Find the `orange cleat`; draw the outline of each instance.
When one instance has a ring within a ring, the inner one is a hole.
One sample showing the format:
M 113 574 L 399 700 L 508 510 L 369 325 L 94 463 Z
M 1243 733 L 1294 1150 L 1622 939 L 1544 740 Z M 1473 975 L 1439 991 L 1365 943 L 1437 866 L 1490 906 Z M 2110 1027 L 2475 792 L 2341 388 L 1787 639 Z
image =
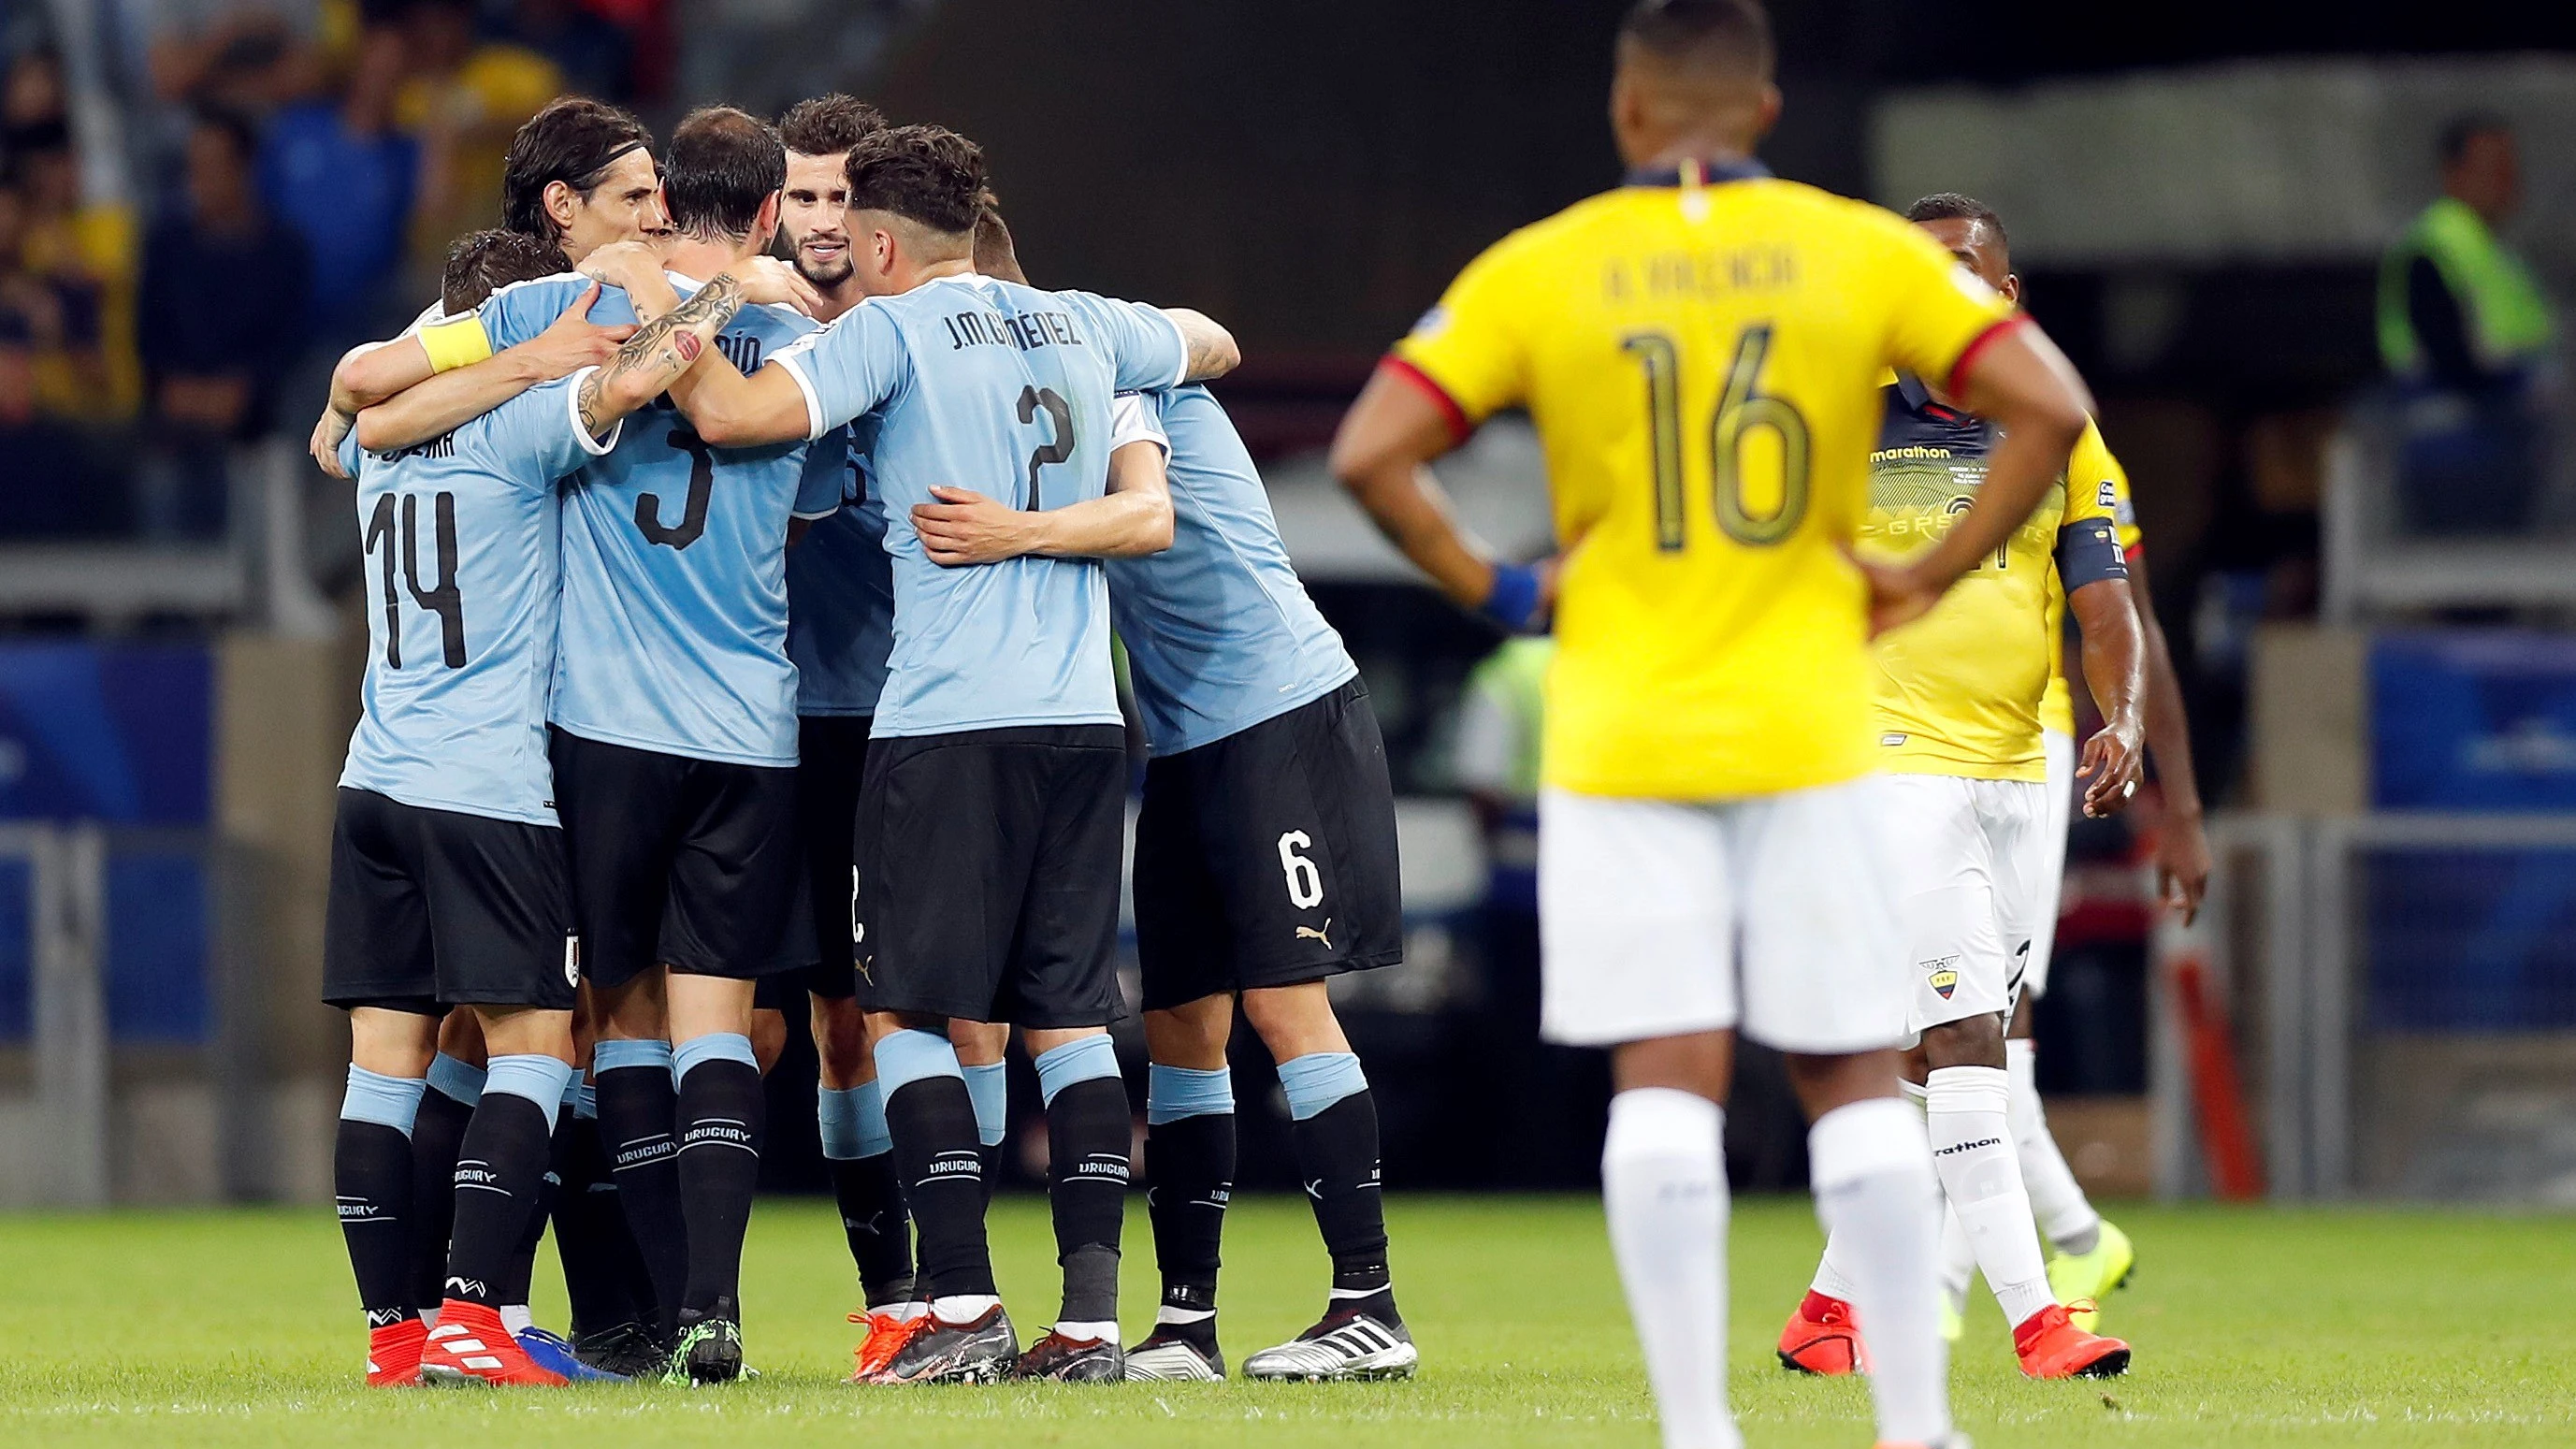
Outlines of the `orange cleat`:
M 1791 1370 L 1821 1376 L 1836 1376 L 1867 1371 L 1868 1362 L 1850 1303 L 1809 1290 L 1784 1330 L 1776 1352 L 1782 1366 Z
M 422 1320 L 415 1316 L 390 1324 L 370 1328 L 365 1381 L 368 1387 L 416 1387 L 420 1382 L 420 1366 L 427 1329 Z
M 867 1325 L 867 1335 L 854 1351 L 855 1366 L 849 1382 L 863 1384 L 872 1382 L 911 1338 L 930 1322 L 925 1304 L 911 1303 L 896 1306 L 915 1310 L 907 1316 L 900 1316 L 893 1310 L 862 1310 L 848 1315 L 848 1322 Z
M 2125 1374 L 2131 1359 L 2131 1347 L 2122 1340 L 2093 1334 L 2073 1326 L 2067 1306 L 2051 1304 L 2014 1329 L 2015 1349 L 2024 1375 L 2035 1379 L 2106 1378 Z
M 450 1299 L 442 1305 L 437 1326 L 428 1332 L 420 1360 L 420 1376 L 426 1382 L 454 1385 L 461 1384 L 564 1386 L 567 1378 L 534 1362 L 503 1325 L 495 1307 Z

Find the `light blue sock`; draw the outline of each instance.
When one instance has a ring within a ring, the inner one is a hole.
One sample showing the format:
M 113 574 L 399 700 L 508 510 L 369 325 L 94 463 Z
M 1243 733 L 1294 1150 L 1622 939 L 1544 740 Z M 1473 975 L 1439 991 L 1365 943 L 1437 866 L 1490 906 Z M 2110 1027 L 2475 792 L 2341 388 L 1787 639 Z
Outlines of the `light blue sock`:
M 552 1123 L 567 1094 L 573 1070 L 570 1064 L 552 1056 L 541 1054 L 512 1054 L 491 1057 L 483 1089 L 486 1094 L 503 1093 L 519 1096 L 538 1106 Z
M 1148 1125 L 1160 1125 L 1194 1116 L 1230 1114 L 1235 1110 L 1229 1069 L 1206 1070 L 1191 1069 L 1155 1063 L 1149 1070 Z
M 427 1086 L 469 1107 L 477 1103 L 485 1084 L 486 1071 L 442 1052 L 434 1056 L 426 1077 Z
M 613 1039 L 599 1041 L 594 1048 L 593 1075 L 604 1075 L 610 1071 L 631 1068 L 659 1068 L 667 1072 L 671 1071 L 674 1053 L 670 1043 L 662 1040 Z
M 697 1064 L 716 1060 L 735 1061 L 750 1067 L 757 1073 L 757 1059 L 747 1034 L 728 1032 L 715 1032 L 693 1038 L 673 1048 L 673 1069 L 675 1082 L 682 1081 Z
M 418 1109 L 428 1085 L 425 1079 L 394 1077 L 376 1073 L 352 1064 L 348 1072 L 340 1118 L 391 1127 L 408 1138 L 411 1134 Z
M 1001 1144 L 1007 1132 L 1007 1063 L 993 1063 L 962 1068 L 973 1106 L 981 1145 L 991 1147 Z
M 1051 1107 L 1054 1098 L 1064 1089 L 1082 1081 L 1120 1076 L 1114 1042 L 1105 1032 L 1075 1039 L 1038 1055 L 1033 1062 L 1040 1081 L 1042 1104 Z
M 596 1121 L 598 1114 L 597 1096 L 595 1084 L 577 1077 L 572 1084 L 569 1107 L 575 1119 Z
M 889 1100 L 905 1086 L 936 1076 L 965 1077 L 951 1042 L 938 1034 L 905 1028 L 891 1033 L 876 1044 L 873 1054 L 878 1073 L 877 1082 L 885 1098 Z
M 834 1161 L 856 1161 L 890 1152 L 892 1144 L 880 1082 L 873 1081 L 842 1089 L 818 1088 L 818 1114 L 824 1158 Z
M 1318 1052 L 1295 1057 L 1278 1064 L 1279 1077 L 1294 1121 L 1306 1121 L 1340 1101 L 1367 1088 L 1366 1079 L 1356 1054 Z

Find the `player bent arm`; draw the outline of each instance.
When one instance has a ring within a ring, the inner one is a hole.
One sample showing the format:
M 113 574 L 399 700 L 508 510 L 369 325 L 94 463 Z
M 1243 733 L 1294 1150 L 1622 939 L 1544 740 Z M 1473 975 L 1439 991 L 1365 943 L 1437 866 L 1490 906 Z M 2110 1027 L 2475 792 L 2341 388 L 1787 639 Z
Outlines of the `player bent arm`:
M 1049 510 L 1018 510 L 969 490 L 942 486 L 930 490 L 937 503 L 914 506 L 910 516 L 931 560 L 946 567 L 988 563 L 1019 556 L 1130 558 L 1163 552 L 1173 543 L 1173 516 L 1162 446 L 1146 440 L 1120 446 L 1111 457 L 1105 496 Z

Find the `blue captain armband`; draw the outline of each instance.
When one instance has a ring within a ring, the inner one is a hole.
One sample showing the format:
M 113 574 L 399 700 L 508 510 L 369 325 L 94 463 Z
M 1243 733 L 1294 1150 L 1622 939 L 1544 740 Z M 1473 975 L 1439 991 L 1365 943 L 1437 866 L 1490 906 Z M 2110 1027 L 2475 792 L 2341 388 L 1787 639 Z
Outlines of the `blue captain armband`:
M 2085 585 L 2107 579 L 2127 579 L 2128 572 L 2113 524 L 2106 518 L 2087 518 L 2060 528 L 2054 556 L 2065 593 L 2071 595 Z

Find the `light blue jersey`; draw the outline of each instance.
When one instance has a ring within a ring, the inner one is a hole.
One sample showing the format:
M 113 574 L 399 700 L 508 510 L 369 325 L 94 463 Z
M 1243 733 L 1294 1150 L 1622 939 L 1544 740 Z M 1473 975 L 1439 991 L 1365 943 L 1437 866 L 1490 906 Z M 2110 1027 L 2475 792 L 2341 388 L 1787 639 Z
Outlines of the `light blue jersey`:
M 893 590 L 890 562 L 882 546 L 887 526 L 883 504 L 870 485 L 866 457 L 874 432 L 873 419 L 854 426 L 843 506 L 814 524 L 787 556 L 787 580 L 790 607 L 787 650 L 798 672 L 798 713 L 815 716 L 863 716 L 875 713 L 887 675 L 892 642 Z
M 704 444 L 665 398 L 629 417 L 620 446 L 585 469 L 564 502 L 562 622 L 551 719 L 583 738 L 694 758 L 762 766 L 791 766 L 797 759 L 797 681 L 785 648 L 788 613 L 783 543 L 790 515 L 820 517 L 838 507 L 845 472 L 841 441 L 719 451 Z M 582 276 L 568 274 L 503 287 L 480 310 L 495 349 L 519 344 L 543 330 L 591 284 Z M 716 338 L 716 346 L 747 371 L 816 326 L 784 307 L 745 306 Z M 634 320 L 624 292 L 605 288 L 590 317 L 601 324 Z M 684 299 L 700 284 L 673 274 L 669 280 Z
M 1115 392 L 1177 384 L 1188 362 L 1179 328 L 1156 309 L 1077 292 L 1046 292 L 977 275 L 936 279 L 900 296 L 873 298 L 776 356 L 806 394 L 811 436 L 873 413 L 880 429 L 870 452 L 873 492 L 883 503 L 896 598 L 889 675 L 871 728 L 875 736 L 907 736 L 1025 725 L 1118 724 L 1105 579 L 1099 561 L 1026 557 L 981 566 L 944 568 L 929 561 L 909 518 L 937 484 L 967 488 L 1019 508 L 1060 507 L 1105 493 Z
M 558 483 L 615 444 L 592 442 L 573 408 L 580 373 L 533 389 L 439 438 L 387 454 L 362 453 L 352 432 L 342 443 L 341 461 L 354 477 L 368 589 L 369 653 L 362 688 L 363 714 L 351 742 L 340 785 L 374 791 L 407 805 L 556 826 L 545 722 L 557 650 L 560 580 Z
M 1258 471 L 1226 413 L 1204 387 L 1189 386 L 1138 395 L 1147 417 L 1169 441 L 1168 477 L 1174 512 L 1174 544 L 1160 555 L 1106 561 L 1113 619 L 1129 655 L 1131 684 L 1152 751 L 1163 756 L 1208 744 L 1323 697 L 1355 677 L 1358 671 L 1338 635 L 1317 610 L 1293 570 Z

